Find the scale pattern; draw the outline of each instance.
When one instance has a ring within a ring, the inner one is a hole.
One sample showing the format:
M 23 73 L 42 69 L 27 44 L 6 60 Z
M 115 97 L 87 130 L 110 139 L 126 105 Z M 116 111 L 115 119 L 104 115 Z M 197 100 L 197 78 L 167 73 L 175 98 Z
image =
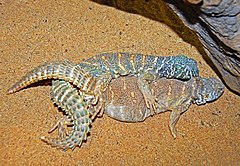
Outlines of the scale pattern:
M 134 75 L 140 75 L 146 73 L 152 74 L 154 78 L 152 80 L 156 80 L 163 77 L 168 78 L 175 78 L 179 79 L 186 80 L 190 79 L 191 77 L 195 77 L 199 76 L 199 70 L 198 72 L 197 62 L 191 58 L 186 57 L 185 55 L 169 56 L 159 56 L 138 54 L 138 53 L 133 54 L 121 52 L 115 53 L 108 53 L 100 54 L 88 59 L 85 61 L 80 63 L 78 66 L 86 72 L 90 73 L 93 77 L 100 77 L 108 73 L 113 77 L 111 78 L 116 78 L 120 76 L 129 75 L 129 76 Z
M 172 135 L 176 139 L 177 135 L 176 125 L 180 117 L 183 113 L 187 111 L 191 104 L 195 104 L 200 105 L 208 103 L 206 102 L 211 102 L 217 99 L 221 96 L 224 91 L 224 87 L 223 83 L 219 80 L 215 78 L 207 78 L 199 77 L 197 78 L 193 78 L 187 81 L 182 81 L 175 79 L 168 79 L 164 78 L 160 79 L 154 83 L 150 84 L 152 89 L 154 89 L 158 100 L 158 104 L 157 113 L 162 113 L 168 111 L 172 111 L 170 116 L 169 127 Z M 137 81 L 136 77 L 129 77 L 121 77 L 112 81 L 109 86 L 106 90 L 104 94 L 105 102 L 105 108 L 104 113 L 110 117 L 116 120 L 124 122 L 140 122 L 151 116 L 150 111 L 145 105 L 143 96 L 137 87 Z M 55 88 L 58 88 L 58 86 L 65 86 L 66 89 L 62 89 L 62 93 L 67 90 L 68 91 L 72 91 L 74 87 L 64 85 L 67 84 L 63 81 L 58 83 Z M 53 98 L 56 96 L 52 96 Z
M 185 80 L 199 76 L 199 73 L 196 61 L 183 55 L 162 57 L 160 56 L 138 54 L 122 53 L 107 53 L 103 54 L 100 54 L 86 60 L 77 65 L 75 65 L 69 61 L 49 63 L 42 65 L 31 71 L 18 82 L 9 89 L 8 93 L 13 93 L 35 82 L 45 79 L 62 79 L 75 85 L 79 88 L 81 92 L 92 99 L 92 106 L 99 102 L 100 104 L 96 112 L 93 116 L 93 119 L 97 114 L 101 114 L 104 103 L 102 97 L 102 95 L 112 79 L 121 76 L 129 75 L 129 76 L 133 75 L 138 77 L 138 86 L 144 97 L 147 107 L 150 108 L 152 115 L 156 113 L 156 99 L 149 86 L 149 83 L 157 80 L 163 77 L 168 78 L 175 78 Z
M 136 76 L 138 79 L 138 86 L 140 90 L 144 97 L 147 106 L 150 110 L 153 116 L 156 112 L 156 106 L 157 108 L 156 98 L 153 94 L 148 84 L 162 78 L 174 78 L 182 80 L 189 80 L 190 78 L 199 76 L 199 73 L 196 61 L 183 55 L 171 56 L 158 56 L 138 54 L 138 53 L 133 54 L 121 52 L 115 53 L 106 53 L 97 55 L 82 62 L 77 66 L 95 78 L 100 81 L 99 85 L 95 87 L 100 87 L 98 91 L 98 96 L 102 99 L 102 95 L 108 86 L 112 79 L 117 78 L 121 76 Z M 103 103 L 99 107 L 99 112 L 101 113 L 96 112 L 95 114 L 102 114 Z
M 57 81 L 53 81 L 52 91 L 51 95 L 54 96 L 53 100 L 58 106 L 62 108 L 62 109 L 67 115 L 68 120 L 70 121 L 70 125 L 72 126 L 72 132 L 65 138 L 61 138 L 53 139 L 45 137 L 41 137 L 42 140 L 53 146 L 66 150 L 71 148 L 72 150 L 77 146 L 81 147 L 82 141 L 87 141 L 87 134 L 89 133 L 90 129 L 89 125 L 90 125 L 92 121 L 91 120 L 89 110 L 88 112 L 87 104 L 83 101 L 83 97 L 79 95 L 77 89 L 73 88 L 71 84 L 67 82 L 59 80 L 55 80 Z
M 104 103 L 102 95 L 112 79 L 122 76 L 136 76 L 138 79 L 138 86 L 145 100 L 147 106 L 151 111 L 151 115 L 155 114 L 156 106 L 156 101 L 148 84 L 163 77 L 170 78 L 175 78 L 183 80 L 187 80 L 193 77 L 197 77 L 199 73 L 196 61 L 183 55 L 163 57 L 149 55 L 122 53 L 106 53 L 97 55 L 77 65 L 75 65 L 69 61 L 48 63 L 40 66 L 30 72 L 8 90 L 9 93 L 14 93 L 24 88 L 33 83 L 47 79 L 56 79 L 61 80 L 63 85 L 68 88 L 59 89 L 62 93 L 53 91 L 59 86 L 53 82 L 52 96 L 56 104 L 68 113 L 73 121 L 77 122 L 77 119 L 82 118 L 85 114 L 79 117 L 77 113 L 86 111 L 86 115 L 90 115 L 93 120 L 97 114 L 102 113 Z M 71 135 L 63 139 L 51 139 L 42 137 L 42 139 L 52 145 L 65 149 L 71 148 L 74 149 L 77 145 L 81 145 L 82 140 L 85 140 L 86 135 L 89 131 L 89 127 L 90 121 L 85 124 L 80 125 L 72 123 L 74 129 Z M 91 107 L 97 104 L 101 106 L 92 109 L 84 108 L 85 111 L 80 111 L 73 109 L 71 111 L 71 103 L 61 101 L 58 97 L 64 93 L 64 90 L 70 94 L 74 94 L 73 96 L 69 95 L 64 96 L 65 101 L 71 101 L 75 97 L 81 99 L 79 105 L 81 106 L 86 104 L 85 101 L 87 98 L 87 106 Z M 69 83 L 71 83 L 77 87 L 79 91 L 80 97 L 76 95 L 76 89 L 72 90 Z M 83 127 L 84 128 L 81 134 L 78 130 Z M 77 114 L 75 115 L 74 110 Z
M 83 92 L 90 93 L 88 94 L 92 93 L 92 89 L 95 88 L 95 84 L 96 82 L 94 78 L 87 74 L 82 70 L 74 64 L 68 61 L 64 61 L 62 62 L 56 62 L 46 63 L 37 67 L 31 71 L 27 73 L 24 77 L 11 87 L 8 91 L 8 93 L 14 93 L 34 83 L 42 80 L 51 79 L 62 79 L 66 81 L 71 83 L 76 86 Z
M 160 79 L 154 83 L 150 84 L 150 86 L 155 92 L 157 99 L 157 113 L 162 113 L 167 111 L 171 111 L 169 126 L 172 134 L 176 139 L 177 132 L 175 127 L 182 113 L 186 112 L 191 104 L 195 104 L 200 105 L 208 103 L 206 102 L 211 102 L 219 98 L 222 94 L 224 90 L 224 86 L 222 82 L 215 78 L 207 78 L 200 77 L 196 78 L 193 78 L 187 81 L 182 81 L 175 79 L 168 79 L 164 78 Z M 143 96 L 137 87 L 136 89 L 137 79 L 134 77 L 122 77 L 115 80 L 113 80 L 105 91 L 104 96 L 106 103 L 105 109 L 104 113 L 110 117 L 117 120 L 125 122 L 140 122 L 151 116 L 150 111 L 145 105 Z

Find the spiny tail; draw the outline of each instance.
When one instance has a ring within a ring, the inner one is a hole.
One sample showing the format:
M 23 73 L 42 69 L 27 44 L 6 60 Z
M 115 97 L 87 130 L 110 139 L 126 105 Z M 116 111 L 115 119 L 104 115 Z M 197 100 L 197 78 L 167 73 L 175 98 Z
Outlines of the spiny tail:
M 61 139 L 57 138 L 55 139 L 43 137 L 41 137 L 41 139 L 54 147 L 60 148 L 65 150 L 70 149 L 74 150 L 73 149 L 77 146 L 81 147 L 82 141 L 87 140 L 87 135 L 90 130 L 90 126 L 91 122 L 90 113 L 87 107 L 83 101 L 83 97 L 79 95 L 77 90 L 71 86 L 71 84 L 67 82 L 60 80 L 56 80 L 54 81 L 53 82 L 52 89 L 52 93 L 51 94 L 55 103 L 65 111 L 68 117 L 71 118 L 73 127 L 72 128 L 72 132 L 65 138 Z
M 18 91 L 26 87 L 31 84 L 42 80 L 51 79 L 62 79 L 64 80 L 72 83 L 81 89 L 85 91 L 88 91 L 92 86 L 94 81 L 92 77 L 84 72 L 78 67 L 74 64 L 68 61 L 65 61 L 61 62 L 57 62 L 47 63 L 37 67 L 24 76 L 23 78 L 11 87 L 8 91 L 8 93 L 13 93 Z

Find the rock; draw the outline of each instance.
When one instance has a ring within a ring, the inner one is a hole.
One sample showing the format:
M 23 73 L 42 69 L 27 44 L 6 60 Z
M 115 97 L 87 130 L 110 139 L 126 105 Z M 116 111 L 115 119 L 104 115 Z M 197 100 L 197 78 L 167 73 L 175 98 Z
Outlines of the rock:
M 240 0 L 204 0 L 196 5 L 190 0 L 186 3 L 178 0 L 164 0 L 174 12 L 181 18 L 185 25 L 196 32 L 200 40 L 204 46 L 206 52 L 220 73 L 223 79 L 230 89 L 240 94 Z

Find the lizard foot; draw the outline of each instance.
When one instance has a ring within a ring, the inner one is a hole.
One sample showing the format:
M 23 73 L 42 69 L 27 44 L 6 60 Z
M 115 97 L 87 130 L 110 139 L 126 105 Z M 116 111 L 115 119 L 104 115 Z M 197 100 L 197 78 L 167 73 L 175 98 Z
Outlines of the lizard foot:
M 58 138 L 61 139 L 62 139 L 69 135 L 67 128 L 67 126 L 71 125 L 71 119 L 65 115 L 61 118 L 60 118 L 54 126 L 54 127 L 50 129 L 48 133 L 52 133 L 57 127 L 58 129 Z
M 144 98 L 147 108 L 151 109 L 150 110 L 150 114 L 152 117 L 155 113 L 156 115 L 157 105 L 157 97 L 154 97 L 156 96 L 152 94 L 154 94 L 153 89 L 151 94 L 147 93 L 145 93 L 143 94 Z
M 176 109 L 177 110 L 172 110 L 172 114 L 171 112 L 169 126 L 172 136 L 173 134 L 174 139 L 176 139 L 177 135 L 181 135 L 183 136 L 185 135 L 179 132 L 177 132 L 176 127 L 176 125 L 180 117 L 181 113 L 181 111 L 179 111 Z
M 99 98 L 99 101 L 97 105 L 96 106 L 92 106 L 91 108 L 91 112 L 92 114 L 91 119 L 93 120 L 97 117 L 95 116 L 99 117 L 102 117 L 103 116 L 104 108 L 104 103 L 102 98 Z
M 175 140 L 177 137 L 177 135 L 180 135 L 184 137 L 186 135 L 184 133 L 177 131 L 175 127 L 171 126 L 170 125 L 170 130 L 172 135 L 174 138 Z
M 150 114 L 152 117 L 155 113 L 156 115 L 157 103 L 157 99 L 155 95 L 154 96 L 154 92 L 153 89 L 150 89 L 148 82 L 140 77 L 138 80 L 138 86 L 140 90 L 143 95 L 147 108 L 150 109 Z

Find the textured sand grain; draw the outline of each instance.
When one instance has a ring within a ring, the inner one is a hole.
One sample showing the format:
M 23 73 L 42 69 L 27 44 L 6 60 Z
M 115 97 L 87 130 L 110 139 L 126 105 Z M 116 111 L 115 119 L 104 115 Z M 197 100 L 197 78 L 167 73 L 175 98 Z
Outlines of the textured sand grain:
M 1 36 L 0 47 L 0 66 L 1 72 L 0 77 L 0 119 L 0 138 L 1 142 L 0 151 L 0 165 L 128 165 L 160 165 L 164 164 L 173 165 L 237 165 L 240 160 L 240 109 L 240 98 L 227 90 L 218 101 L 201 107 L 192 106 L 187 113 L 183 115 L 177 127 L 186 135 L 173 140 L 168 128 L 168 119 L 169 113 L 158 115 L 148 119 L 144 122 L 131 124 L 118 122 L 105 116 L 96 120 L 93 124 L 90 140 L 80 148 L 65 152 L 52 148 L 41 141 L 39 137 L 48 135 L 48 131 L 56 121 L 55 115 L 58 111 L 50 101 L 50 86 L 36 86 L 25 89 L 15 94 L 7 95 L 7 90 L 27 72 L 38 65 L 46 62 L 67 59 L 77 63 L 84 59 L 103 52 L 117 51 L 138 52 L 146 54 L 167 55 L 185 54 L 197 60 L 201 75 L 206 77 L 217 76 L 206 61 L 206 57 L 196 36 L 185 27 L 161 2 L 154 9 L 151 1 L 139 1 L 140 6 L 133 4 L 132 10 L 122 4 L 119 9 L 107 5 L 85 0 L 74 0 L 70 3 L 63 1 L 29 1 L 1 1 L 0 6 L 0 32 Z

